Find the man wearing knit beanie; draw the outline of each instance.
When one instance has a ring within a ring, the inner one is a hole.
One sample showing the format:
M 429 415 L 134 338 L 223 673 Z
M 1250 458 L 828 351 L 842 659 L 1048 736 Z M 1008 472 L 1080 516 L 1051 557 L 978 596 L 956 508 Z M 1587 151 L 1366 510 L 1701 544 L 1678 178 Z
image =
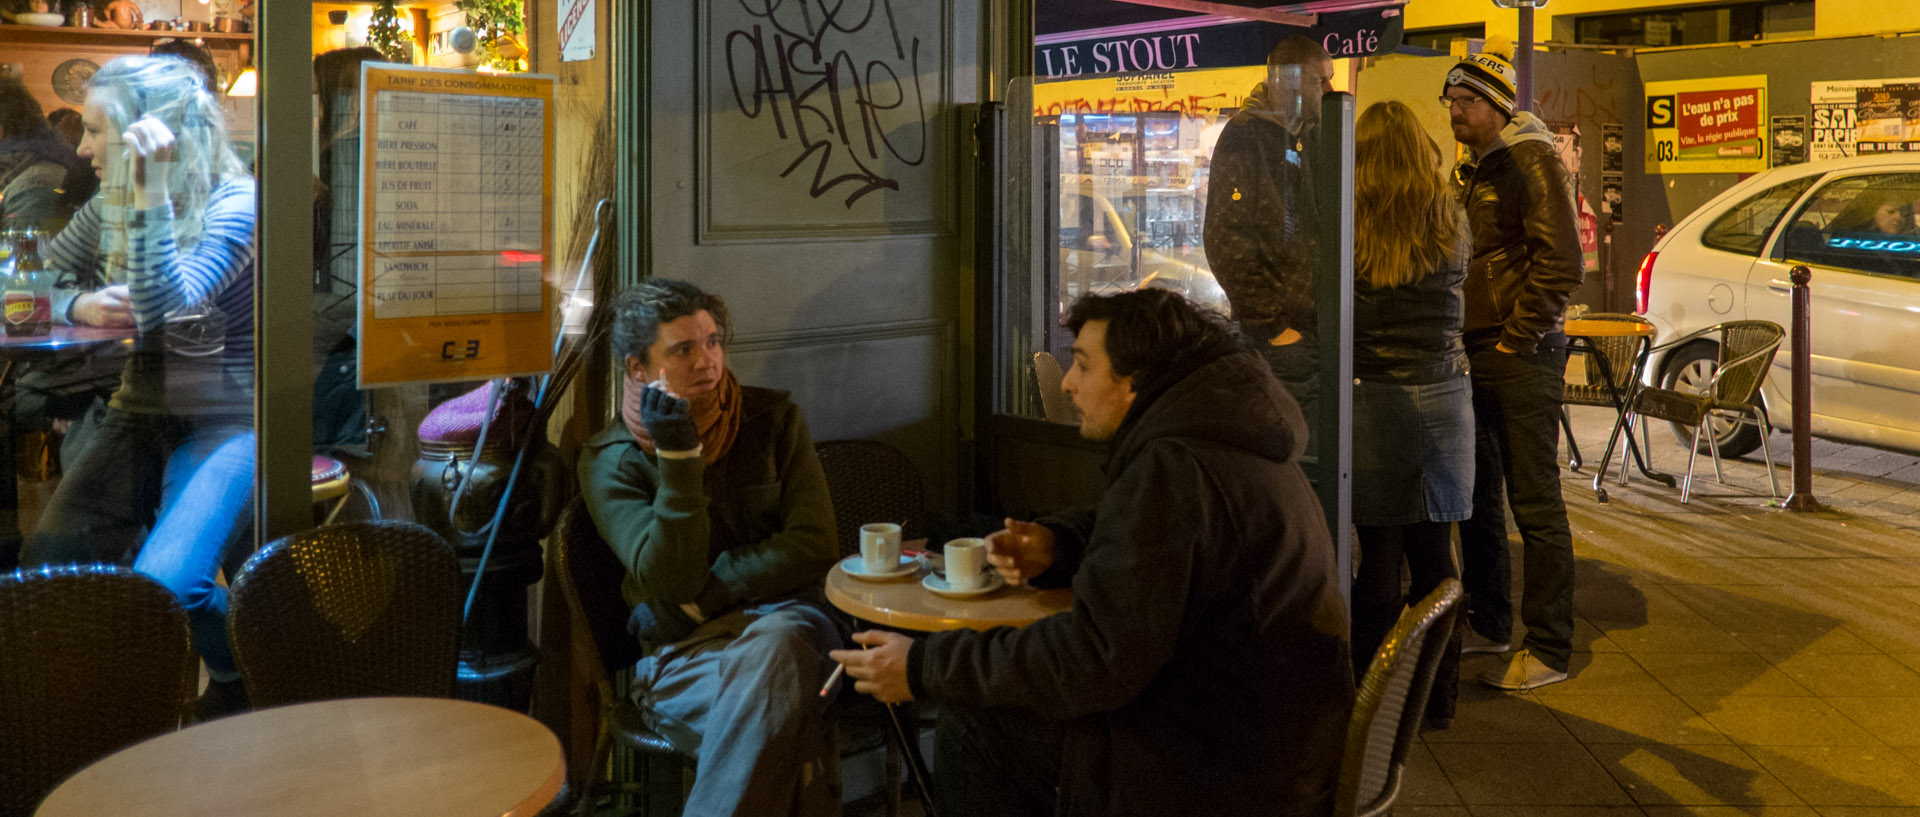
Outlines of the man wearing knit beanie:
M 1582 256 L 1568 170 L 1557 156 L 1549 129 L 1530 112 L 1515 112 L 1517 76 L 1510 62 L 1510 46 L 1495 38 L 1479 53 L 1460 60 L 1446 75 L 1441 102 L 1447 106 L 1453 133 L 1472 152 L 1455 171 L 1473 242 L 1466 285 L 1464 337 L 1469 354 L 1476 424 L 1476 477 L 1473 518 L 1460 524 L 1464 582 L 1469 594 L 1469 633 L 1463 652 L 1507 653 L 1512 634 L 1511 567 L 1502 501 L 1510 508 L 1522 538 L 1522 618 L 1526 631 L 1523 646 L 1506 665 L 1483 674 L 1482 681 L 1502 689 L 1527 690 L 1567 679 L 1573 635 L 1574 557 L 1557 460 L 1561 384 L 1566 363 L 1562 316 L 1569 297 L 1582 280 Z

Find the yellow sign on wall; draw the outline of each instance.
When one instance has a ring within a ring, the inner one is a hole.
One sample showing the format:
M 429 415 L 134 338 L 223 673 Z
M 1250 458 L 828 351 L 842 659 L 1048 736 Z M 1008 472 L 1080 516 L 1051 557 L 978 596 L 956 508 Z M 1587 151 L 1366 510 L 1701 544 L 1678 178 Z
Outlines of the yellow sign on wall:
M 404 383 L 484 379 L 546 372 L 552 365 L 551 293 L 545 277 L 553 259 L 551 223 L 554 79 L 550 76 L 478 74 L 461 70 L 393 67 L 368 63 L 362 73 L 362 175 L 359 295 L 359 384 L 365 388 Z
M 1750 75 L 1689 80 L 1651 82 L 1645 83 L 1645 99 L 1647 138 L 1646 173 L 1750 173 L 1768 169 L 1767 75 Z
M 1179 112 L 1189 117 L 1211 116 L 1224 108 L 1239 108 L 1253 88 L 1265 79 L 1265 66 L 1250 66 L 1218 69 L 1112 76 L 1081 80 L 1038 83 L 1033 86 L 1033 115 L 1039 117 L 1067 114 L 1121 114 L 1167 111 Z

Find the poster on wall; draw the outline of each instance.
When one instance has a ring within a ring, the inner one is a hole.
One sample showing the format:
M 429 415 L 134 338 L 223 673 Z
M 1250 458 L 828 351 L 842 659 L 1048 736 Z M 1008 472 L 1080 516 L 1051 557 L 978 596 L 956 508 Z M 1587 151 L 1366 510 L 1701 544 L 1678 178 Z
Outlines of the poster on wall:
M 1810 84 L 1811 120 L 1807 139 L 1809 159 L 1814 161 L 1857 155 L 1858 107 L 1861 91 L 1876 89 L 1889 85 L 1902 85 L 1920 83 L 1920 77 L 1889 79 L 1833 81 L 1817 81 Z
M 1920 82 L 1889 82 L 1878 87 L 1856 88 L 1856 149 L 1858 153 L 1920 151 Z
M 596 35 L 596 0 L 561 0 L 558 17 L 558 37 L 561 44 L 561 61 L 581 61 L 593 58 Z
M 1807 153 L 1805 129 L 1806 117 L 1802 115 L 1769 117 L 1769 126 L 1773 145 L 1772 166 L 1780 166 L 1802 163 L 1807 160 Z
M 1603 140 L 1602 173 L 1622 173 L 1624 169 L 1624 125 L 1620 123 L 1602 123 Z
M 1766 123 L 1767 76 L 1762 74 L 1646 83 L 1646 173 L 1751 173 L 1766 169 L 1768 146 Z
M 408 383 L 488 379 L 546 372 L 552 364 L 551 295 L 545 279 L 547 260 L 553 258 L 551 228 L 554 77 L 533 75 L 500 75 L 366 63 L 362 70 L 361 188 L 359 290 L 359 388 Z
M 1552 134 L 1556 153 L 1569 171 L 1570 191 L 1575 200 L 1584 271 L 1591 272 L 1599 269 L 1599 233 L 1598 220 L 1586 196 L 1583 175 L 1583 152 L 1577 123 L 1547 123 Z
M 1603 212 L 1607 213 L 1610 223 L 1616 225 L 1620 224 L 1624 217 L 1623 199 L 1624 173 L 1603 173 L 1601 182 Z

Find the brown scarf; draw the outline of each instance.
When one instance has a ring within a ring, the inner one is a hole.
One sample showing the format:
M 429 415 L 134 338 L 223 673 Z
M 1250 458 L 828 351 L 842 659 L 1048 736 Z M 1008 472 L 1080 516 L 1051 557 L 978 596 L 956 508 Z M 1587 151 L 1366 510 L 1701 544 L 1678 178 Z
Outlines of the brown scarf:
M 702 459 L 710 465 L 727 453 L 737 435 L 741 420 L 742 390 L 731 370 L 727 369 L 717 387 L 708 393 L 690 399 L 690 407 L 702 447 Z M 655 453 L 655 444 L 640 420 L 640 398 L 647 381 L 644 376 L 630 374 L 625 377 L 621 414 L 624 423 L 639 445 L 649 453 Z

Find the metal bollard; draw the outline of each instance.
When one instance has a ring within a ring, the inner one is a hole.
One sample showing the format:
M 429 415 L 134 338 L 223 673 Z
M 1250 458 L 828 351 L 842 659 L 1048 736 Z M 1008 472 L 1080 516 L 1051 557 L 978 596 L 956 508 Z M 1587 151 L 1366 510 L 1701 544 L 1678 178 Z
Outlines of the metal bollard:
M 1812 493 L 1811 443 L 1810 284 L 1811 273 L 1808 267 L 1799 264 L 1790 270 L 1790 279 L 1792 284 L 1791 307 L 1792 334 L 1791 383 L 1792 417 L 1792 466 L 1793 488 L 1785 503 L 1787 509 L 1793 511 L 1815 511 L 1823 509 Z

